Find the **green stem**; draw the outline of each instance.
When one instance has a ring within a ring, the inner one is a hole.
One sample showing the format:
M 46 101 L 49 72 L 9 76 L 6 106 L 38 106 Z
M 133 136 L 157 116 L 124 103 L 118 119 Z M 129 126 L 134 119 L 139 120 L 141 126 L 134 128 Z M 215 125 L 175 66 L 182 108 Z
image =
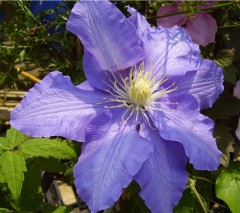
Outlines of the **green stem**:
M 195 195 L 202 208 L 204 212 L 204 213 L 208 213 L 208 212 L 207 208 L 202 200 L 202 199 L 197 191 L 195 187 L 195 180 L 189 178 L 189 185 L 191 189 Z
M 232 5 L 235 4 L 240 3 L 238 2 L 227 2 L 229 3 L 225 3 L 221 4 L 206 8 L 198 9 L 197 12 L 201 12 L 210 11 L 224 7 L 227 7 Z M 179 11 L 166 14 L 158 16 L 156 16 L 148 17 L 147 20 L 151 19 L 162 18 L 171 16 L 176 15 L 190 13 L 192 13 L 192 11 L 186 10 L 188 11 L 184 10 L 186 11 Z
M 208 213 L 208 211 L 200 196 L 199 195 L 199 194 L 196 189 L 195 187 L 191 187 L 191 189 L 194 193 L 200 204 L 204 212 L 204 213 Z
M 213 182 L 207 179 L 202 177 L 194 176 L 194 178 L 198 179 L 203 180 L 212 184 L 215 184 Z
M 236 24 L 228 25 L 222 26 L 217 27 L 220 29 L 225 29 L 237 27 L 240 27 L 240 23 Z

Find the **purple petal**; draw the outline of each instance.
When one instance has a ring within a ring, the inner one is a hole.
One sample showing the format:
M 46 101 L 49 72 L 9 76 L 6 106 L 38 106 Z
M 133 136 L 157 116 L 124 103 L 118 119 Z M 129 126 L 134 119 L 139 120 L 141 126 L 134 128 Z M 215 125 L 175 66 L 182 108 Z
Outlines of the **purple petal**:
M 127 19 L 135 25 L 137 29 L 140 36 L 145 32 L 145 30 L 149 29 L 151 28 L 150 24 L 149 24 L 144 16 L 137 12 L 134 8 L 130 7 L 128 7 L 128 12 L 132 15 Z
M 95 132 L 90 131 L 87 137 L 87 142 L 83 144 L 82 153 L 78 162 L 74 168 L 75 183 L 78 193 L 87 204 L 93 213 L 99 210 L 105 209 L 113 205 L 121 195 L 123 188 L 127 187 L 133 178 L 133 177 L 139 170 L 144 162 L 148 157 L 152 149 L 151 143 L 145 139 L 138 134 L 135 126 L 130 126 L 126 124 L 121 124 L 120 126 L 115 122 L 101 138 L 93 136 L 91 135 Z M 98 121 L 95 122 L 97 125 Z
M 83 67 L 86 72 L 85 73 L 86 77 L 91 84 L 95 86 L 94 87 L 104 90 L 105 87 L 106 89 L 106 84 L 103 82 L 108 82 L 109 79 L 107 77 L 104 71 L 103 71 L 104 69 L 99 62 L 91 53 L 86 50 L 84 52 L 83 63 Z
M 170 95 L 176 95 L 191 94 L 195 96 L 199 102 L 200 106 L 201 109 L 208 108 L 212 106 L 212 105 L 222 92 L 224 88 L 223 87 L 223 79 L 222 68 L 216 65 L 216 63 L 212 61 L 205 59 L 200 61 L 200 66 L 197 71 L 189 72 L 187 72 L 185 76 L 179 76 L 171 78 L 168 83 L 169 85 L 175 82 L 177 87 L 177 90 L 173 93 Z
M 167 141 L 161 138 L 158 132 L 153 130 L 147 126 L 144 127 L 144 137 L 151 141 L 153 145 L 153 153 L 151 153 L 149 158 L 145 162 L 140 170 L 134 178 L 139 184 L 141 188 L 140 196 L 144 199 L 146 204 L 153 213 L 166 212 L 172 212 L 173 207 L 177 204 L 186 186 L 187 180 L 187 174 L 185 170 L 185 166 L 187 162 L 187 158 L 185 155 L 184 150 L 181 144 L 177 142 Z
M 72 140 L 83 141 L 85 140 L 85 134 L 87 126 L 91 119 L 106 110 L 102 106 L 95 103 L 102 102 L 104 97 L 109 96 L 105 93 L 93 88 L 86 82 L 76 88 L 71 82 L 69 77 L 65 77 L 59 72 L 56 71 L 49 74 L 41 81 L 34 86 L 27 94 L 19 105 L 11 112 L 11 125 L 22 132 L 33 137 L 39 137 L 62 136 Z
M 199 13 L 201 14 L 196 14 L 195 18 L 187 20 L 186 29 L 189 34 L 191 35 L 193 41 L 198 44 L 201 45 L 206 46 L 206 45 L 215 41 L 215 35 L 217 31 L 217 25 L 216 21 L 212 16 L 207 13 Z
M 140 46 L 141 39 L 139 39 L 137 31 L 134 25 L 129 21 L 126 18 L 114 5 L 107 1 L 80 1 L 75 4 L 67 23 L 67 29 L 78 36 L 87 50 L 94 56 L 104 70 L 114 71 L 117 70 L 122 70 L 135 64 L 144 58 L 143 50 Z M 84 71 L 88 73 L 88 70 Z
M 184 75 L 188 71 L 196 70 L 198 68 L 198 64 L 196 59 L 199 58 L 200 53 L 198 45 L 194 44 L 191 40 L 189 36 L 185 31 L 184 28 L 178 27 L 174 27 L 170 29 L 167 29 L 159 27 L 156 29 L 146 30 L 143 37 L 145 53 L 146 57 L 145 62 L 146 65 L 153 65 L 153 73 L 156 74 L 160 72 L 165 73 L 167 77 L 171 76 L 180 75 Z
M 198 103 L 193 96 L 189 95 L 182 95 L 168 101 L 177 103 L 173 108 L 160 111 L 150 111 L 150 116 L 155 124 L 158 128 L 160 134 L 164 139 L 174 141 L 178 141 L 183 144 L 186 154 L 196 169 L 203 170 L 216 170 L 218 167 L 220 162 L 221 152 L 217 148 L 215 139 L 212 135 L 213 125 L 213 121 L 199 113 L 199 107 Z
M 186 23 L 186 19 L 183 15 L 179 14 L 177 15 L 173 15 L 168 17 L 158 18 L 157 20 L 157 24 L 158 26 L 162 26 L 168 28 L 173 27 L 175 25 L 181 26 L 185 24 Z M 159 16 L 175 12 L 178 12 L 179 10 L 178 6 L 173 6 L 169 5 L 167 6 L 163 6 L 158 10 L 157 15 Z

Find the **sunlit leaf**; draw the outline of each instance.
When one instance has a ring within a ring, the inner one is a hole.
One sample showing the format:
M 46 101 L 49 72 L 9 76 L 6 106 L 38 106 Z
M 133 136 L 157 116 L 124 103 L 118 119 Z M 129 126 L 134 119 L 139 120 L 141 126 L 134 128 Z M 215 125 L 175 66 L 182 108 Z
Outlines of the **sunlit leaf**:
M 38 138 L 40 139 L 32 139 L 28 140 L 24 143 L 21 146 L 21 152 L 25 154 L 27 158 L 36 157 L 44 157 L 46 158 L 51 157 L 59 159 L 75 159 L 76 155 L 73 149 L 65 143 L 61 142 L 61 141 L 43 138 Z
M 49 213 L 69 213 L 74 210 L 72 209 L 74 208 L 67 206 L 57 206 L 59 207 L 52 206 L 48 204 L 44 204 L 46 205 L 42 205 L 41 209 L 42 211 L 40 212 Z
M 23 156 L 22 153 L 18 152 L 6 151 L 0 157 L 0 164 L 2 172 L 2 173 L 14 200 L 18 203 L 20 196 L 22 187 L 22 183 L 24 179 L 24 174 L 27 170 L 25 165 L 25 161 Z
M 8 139 L 5 137 L 0 137 L 0 149 L 5 150 L 9 150 L 10 149 L 9 146 Z
M 11 212 L 9 210 L 4 208 L 0 208 L 0 213 L 4 213 Z
M 237 163 L 232 164 L 229 168 L 222 171 L 222 172 L 217 179 L 216 184 L 216 196 L 226 202 L 230 208 L 233 213 L 239 213 L 239 208 L 240 188 L 240 162 L 235 162 Z
M 13 148 L 18 146 L 19 145 L 27 139 L 30 137 L 23 134 L 17 130 L 12 127 L 8 130 L 7 129 L 6 137 L 8 141 L 8 146 L 10 149 L 14 149 Z
M 230 65 L 234 62 L 240 58 L 234 54 L 236 53 L 232 52 L 234 51 L 230 49 L 224 49 L 220 51 L 219 51 L 216 57 L 215 61 L 223 67 L 226 67 Z
M 15 148 L 22 143 L 27 139 L 30 137 L 23 134 L 17 130 L 11 127 L 11 128 L 7 130 L 6 137 L 0 137 L 0 149 L 6 150 L 10 150 Z

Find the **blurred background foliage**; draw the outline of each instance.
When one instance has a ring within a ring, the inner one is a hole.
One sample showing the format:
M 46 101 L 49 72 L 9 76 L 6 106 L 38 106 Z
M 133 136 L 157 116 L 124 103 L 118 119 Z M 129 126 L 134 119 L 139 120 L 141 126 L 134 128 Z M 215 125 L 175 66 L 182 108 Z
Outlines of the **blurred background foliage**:
M 38 142 L 33 146 L 32 154 L 26 152 L 26 148 L 33 140 L 10 128 L 8 121 L 10 112 L 21 100 L 26 92 L 39 80 L 51 71 L 58 70 L 71 77 L 75 86 L 85 80 L 84 72 L 82 67 L 83 47 L 77 37 L 65 29 L 66 22 L 75 1 L 0 1 L 0 135 L 0 177 L 0 212 L 71 212 L 75 206 L 81 209 L 87 208 L 80 198 L 76 198 L 72 170 L 80 151 L 80 143 L 67 141 L 62 138 L 45 139 L 45 150 Z M 240 213 L 239 203 L 240 199 L 240 151 L 239 140 L 235 134 L 240 113 L 240 100 L 233 96 L 233 90 L 240 77 L 240 3 L 236 1 L 218 1 L 219 7 L 211 12 L 218 24 L 218 29 L 215 42 L 201 48 L 202 57 L 212 59 L 224 69 L 224 91 L 211 109 L 204 110 L 203 113 L 213 119 L 215 123 L 214 135 L 217 139 L 218 147 L 223 153 L 219 170 L 215 172 L 197 171 L 189 164 L 187 168 L 189 175 L 189 183 L 178 206 L 174 208 L 175 213 L 205 212 Z M 138 213 L 150 212 L 139 196 L 139 186 L 133 182 L 123 193 L 116 205 L 104 212 Z M 164 5 L 172 5 L 172 1 L 111 1 L 128 17 L 126 6 L 130 5 L 143 14 L 153 26 L 156 26 L 156 14 L 159 8 Z M 73 195 L 76 200 L 68 205 L 61 200 L 59 193 L 55 193 L 57 197 L 54 202 L 50 202 L 46 194 L 52 187 L 56 191 L 57 186 L 54 181 L 62 181 L 63 184 L 67 184 L 73 188 Z M 7 166 L 3 156 L 7 159 L 18 159 L 18 161 L 9 161 Z M 189 10 L 189 14 L 197 12 L 196 7 Z M 18 168 L 13 175 L 9 168 Z M 62 149 L 69 150 L 63 153 Z M 49 151 L 49 145 L 53 151 Z

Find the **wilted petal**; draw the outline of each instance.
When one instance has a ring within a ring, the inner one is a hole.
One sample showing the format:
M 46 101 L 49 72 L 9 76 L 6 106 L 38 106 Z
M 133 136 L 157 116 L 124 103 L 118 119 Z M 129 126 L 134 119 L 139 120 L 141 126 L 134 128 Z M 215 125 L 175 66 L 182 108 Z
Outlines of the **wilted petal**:
M 162 26 L 168 28 L 173 27 L 175 25 L 181 26 L 186 23 L 186 18 L 181 14 L 176 14 L 178 15 L 173 15 L 168 17 L 158 18 L 157 20 L 157 24 L 158 26 Z M 160 7 L 157 13 L 158 16 L 169 14 L 174 12 L 178 12 L 179 10 L 178 6 L 173 6 L 169 5 Z
M 177 90 L 173 93 L 170 95 L 175 95 L 190 94 L 194 95 L 198 100 L 200 105 L 201 110 L 202 109 L 211 107 L 212 105 L 219 96 L 223 90 L 223 81 L 222 68 L 221 68 L 212 61 L 205 59 L 200 61 L 199 62 L 200 65 L 197 71 L 187 72 L 185 76 L 180 76 L 174 77 L 169 80 L 168 85 L 171 85 L 174 81 L 176 84 Z
M 150 140 L 153 145 L 153 151 L 145 162 L 140 170 L 134 178 L 139 184 L 141 188 L 140 196 L 144 199 L 146 204 L 151 210 L 152 213 L 156 213 L 165 212 L 165 213 L 172 212 L 173 207 L 177 204 L 186 186 L 187 180 L 187 174 L 185 170 L 185 166 L 187 162 L 187 158 L 185 154 L 182 146 L 179 142 L 167 141 L 161 138 L 158 132 L 153 130 L 147 126 L 145 126 L 139 130 L 143 132 L 143 136 Z
M 239 79 L 236 83 L 236 87 L 235 85 L 233 92 L 233 96 L 239 99 L 240 99 L 240 81 Z M 235 133 L 238 139 L 240 140 L 240 118 L 239 118 L 237 130 L 236 128 Z
M 22 101 L 11 113 L 11 125 L 22 132 L 33 137 L 39 137 L 62 136 L 72 140 L 83 141 L 85 140 L 85 133 L 87 125 L 93 117 L 105 110 L 101 105 L 95 103 L 103 101 L 103 97 L 107 97 L 108 95 L 101 91 L 94 89 L 86 82 L 83 85 L 76 87 L 72 84 L 69 77 L 64 77 L 60 72 L 54 71 L 56 72 L 49 73 L 43 80 L 38 83 L 31 89 L 29 91 Z
M 239 118 L 237 130 L 236 128 L 235 133 L 238 139 L 240 140 L 240 118 Z
M 239 79 L 236 83 L 236 86 L 234 87 L 233 96 L 238 98 L 239 100 L 240 98 L 240 81 Z
M 75 4 L 67 23 L 67 29 L 69 30 L 78 36 L 87 50 L 94 56 L 104 70 L 122 70 L 135 64 L 144 58 L 143 50 L 140 46 L 140 40 L 136 29 L 132 23 L 111 3 L 108 1 L 80 1 Z M 84 71 L 88 73 L 88 70 Z
M 217 31 L 217 25 L 216 21 L 210 14 L 206 13 L 198 13 L 200 14 L 196 14 L 194 18 L 187 21 L 186 28 L 187 32 L 191 35 L 193 41 L 198 44 L 201 45 L 206 46 L 206 45 L 215 41 L 215 35 Z
M 75 183 L 78 193 L 87 204 L 93 213 L 99 210 L 105 209 L 113 205 L 121 195 L 123 188 L 127 187 L 133 177 L 139 170 L 144 162 L 148 157 L 152 149 L 151 143 L 145 139 L 138 134 L 135 126 L 129 126 L 126 124 L 119 125 L 114 123 L 100 139 L 99 135 L 95 136 L 93 131 L 91 130 L 87 136 L 87 142 L 83 144 L 82 153 L 78 162 L 74 168 Z M 99 121 L 92 121 L 97 123 Z
M 189 36 L 185 31 L 184 28 L 179 27 L 175 27 L 168 29 L 159 27 L 156 29 L 146 30 L 143 37 L 145 53 L 146 57 L 145 62 L 146 65 L 153 66 L 153 73 L 156 74 L 160 72 L 165 73 L 167 77 L 171 76 L 180 75 L 184 75 L 188 71 L 197 70 L 198 66 L 197 59 L 200 53 L 198 45 L 194 44 L 191 40 Z
M 218 167 L 220 162 L 221 152 L 217 148 L 215 139 L 212 135 L 213 125 L 213 121 L 199 113 L 198 107 L 199 107 L 197 100 L 193 96 L 189 95 L 181 95 L 174 99 L 168 100 L 178 104 L 173 104 L 172 108 L 161 111 L 150 111 L 150 115 L 154 123 L 158 128 L 160 134 L 164 139 L 174 141 L 178 141 L 183 144 L 186 155 L 189 157 L 190 161 L 196 169 L 203 170 L 216 170 Z M 159 108 L 161 109 L 161 105 Z

